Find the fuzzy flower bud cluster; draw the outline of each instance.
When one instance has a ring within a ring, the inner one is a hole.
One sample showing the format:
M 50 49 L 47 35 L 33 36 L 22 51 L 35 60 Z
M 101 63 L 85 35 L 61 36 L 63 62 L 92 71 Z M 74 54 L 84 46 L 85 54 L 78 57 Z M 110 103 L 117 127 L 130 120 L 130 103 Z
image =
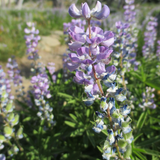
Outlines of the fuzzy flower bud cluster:
M 13 154 L 17 154 L 20 148 L 15 144 L 10 141 L 13 139 L 17 141 L 22 138 L 23 138 L 23 129 L 21 126 L 16 132 L 14 127 L 19 123 L 19 115 L 14 113 L 14 108 L 13 101 L 14 97 L 10 95 L 10 86 L 9 81 L 5 78 L 5 74 L 3 71 L 2 67 L 0 65 L 0 114 L 3 121 L 3 124 L 2 129 L 0 135 L 0 150 L 5 149 L 6 145 L 5 147 L 4 142 L 9 145 L 9 149 L 7 149 L 9 155 L 12 156 Z M 6 156 L 1 154 L 0 156 L 4 157 Z
M 157 33 L 156 28 L 158 24 L 157 22 L 157 18 L 151 17 L 150 16 L 150 21 L 147 23 L 146 30 L 144 33 L 144 41 L 145 41 L 142 52 L 144 57 L 146 58 L 150 58 L 153 57 L 154 48 L 154 44 L 156 39 Z
M 108 134 L 107 138 L 104 144 L 103 151 L 103 158 L 108 160 L 112 157 L 116 157 L 115 151 L 117 151 L 119 156 L 120 152 L 121 152 L 125 158 L 129 158 L 131 154 L 131 143 L 133 139 L 132 130 L 130 126 L 131 120 L 128 116 L 131 110 L 130 106 L 124 102 L 126 100 L 127 92 L 124 88 L 118 88 L 116 84 L 117 73 L 115 65 L 110 65 L 111 60 L 111 56 L 114 54 L 112 45 L 113 45 L 115 37 L 114 33 L 110 31 L 104 31 L 99 27 L 91 26 L 90 19 L 91 21 L 91 17 L 96 18 L 97 13 L 99 15 L 99 19 L 107 18 L 110 12 L 108 6 L 105 5 L 101 11 L 100 2 L 98 1 L 96 6 L 94 9 L 90 10 L 87 3 L 82 4 L 82 9 L 80 10 L 76 9 L 74 4 L 70 6 L 69 10 L 69 14 L 73 17 L 78 18 L 82 16 L 86 19 L 88 23 L 88 27 L 86 31 L 78 26 L 70 26 L 69 31 L 70 37 L 72 38 L 69 44 L 69 49 L 73 52 L 68 54 L 70 59 L 67 65 L 70 71 L 76 71 L 74 81 L 79 84 L 84 85 L 85 92 L 87 96 L 87 98 L 83 100 L 86 105 L 89 106 L 93 104 L 95 99 L 101 99 L 100 108 L 101 112 L 97 111 L 96 112 L 97 117 L 93 129 L 95 132 L 99 133 L 103 130 L 107 130 Z M 104 93 L 101 82 L 108 88 Z M 104 118 L 108 118 L 109 124 L 105 124 Z M 118 110 L 115 105 L 116 100 L 120 107 Z M 127 51 L 123 48 L 120 49 L 124 50 L 124 58 Z
M 34 76 L 32 77 L 31 82 L 33 85 L 34 90 L 33 91 L 35 104 L 39 107 L 39 112 L 38 110 L 37 116 L 40 117 L 41 120 L 45 120 L 44 119 L 48 121 L 51 125 L 54 125 L 55 123 L 55 121 L 53 121 L 54 117 L 53 113 L 52 115 L 53 108 L 51 108 L 47 100 L 45 100 L 51 98 L 51 95 L 49 89 L 49 83 L 48 76 L 45 74 L 40 74 L 36 76 Z
M 142 104 L 138 104 L 140 105 L 138 106 L 144 110 L 147 108 L 155 109 L 156 108 L 156 104 L 154 102 L 154 97 L 155 97 L 154 93 L 155 89 L 150 87 L 146 87 L 145 93 L 144 91 L 142 94 Z

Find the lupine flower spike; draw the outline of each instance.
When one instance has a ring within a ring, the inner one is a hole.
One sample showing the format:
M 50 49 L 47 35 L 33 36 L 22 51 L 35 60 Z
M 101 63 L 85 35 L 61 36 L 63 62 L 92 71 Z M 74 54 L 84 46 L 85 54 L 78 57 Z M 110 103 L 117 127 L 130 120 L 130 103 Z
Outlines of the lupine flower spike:
M 18 141 L 19 139 L 23 138 L 23 128 L 21 127 L 17 130 L 15 132 L 15 124 L 16 126 L 19 122 L 19 115 L 14 113 L 13 111 L 15 107 L 13 104 L 13 101 L 14 97 L 10 94 L 11 90 L 10 83 L 8 82 L 10 81 L 5 78 L 5 74 L 3 71 L 2 67 L 0 65 L 0 114 L 4 123 L 3 124 L 2 129 L 0 135 L 0 151 L 1 149 L 5 149 L 7 148 L 8 155 L 11 156 L 18 153 L 20 149 L 21 152 L 23 149 L 20 145 Z M 0 154 L 0 157 L 4 159 L 5 159 L 5 155 L 4 154 Z M 12 143 L 12 139 L 14 139 L 15 142 L 17 142 L 16 144 Z M 5 145 L 6 143 L 8 146 Z M 5 144 L 4 143 L 5 141 Z
M 84 87 L 87 98 L 83 100 L 86 105 L 89 106 L 93 104 L 96 99 L 101 99 L 100 104 L 100 111 L 95 112 L 97 117 L 93 129 L 95 132 L 99 133 L 103 130 L 107 130 L 108 136 L 102 148 L 103 152 L 102 158 L 109 160 L 111 156 L 112 157 L 118 157 L 119 159 L 128 158 L 129 160 L 131 153 L 131 143 L 133 139 L 132 132 L 130 125 L 131 121 L 128 115 L 131 110 L 129 105 L 125 104 L 121 104 L 118 110 L 115 105 L 115 101 L 118 101 L 118 103 L 124 102 L 127 95 L 126 90 L 122 88 L 118 88 L 115 81 L 117 77 L 116 71 L 116 67 L 113 65 L 109 65 L 111 61 L 111 55 L 113 54 L 113 50 L 112 46 L 114 42 L 114 33 L 110 31 L 104 31 L 99 27 L 91 26 L 91 19 L 94 18 L 100 20 L 107 18 L 109 16 L 110 10 L 107 5 L 102 6 L 98 0 L 95 7 L 91 11 L 87 3 L 83 3 L 81 8 L 79 11 L 73 3 L 69 8 L 69 13 L 72 17 L 77 18 L 84 17 L 88 23 L 88 27 L 86 31 L 84 29 L 77 26 L 71 26 L 68 31 L 71 38 L 69 45 L 69 49 L 74 52 L 69 53 L 69 57 L 70 59 L 67 65 L 70 71 L 76 71 L 74 79 L 75 82 L 85 86 Z M 104 93 L 101 81 L 107 87 L 107 91 Z M 110 124 L 105 124 L 104 118 L 108 118 Z

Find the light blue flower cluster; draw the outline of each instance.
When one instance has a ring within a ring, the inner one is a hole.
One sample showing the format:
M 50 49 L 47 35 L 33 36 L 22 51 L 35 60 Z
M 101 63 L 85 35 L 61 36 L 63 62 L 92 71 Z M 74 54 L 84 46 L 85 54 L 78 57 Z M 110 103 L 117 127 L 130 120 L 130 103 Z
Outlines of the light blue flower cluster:
M 3 71 L 2 67 L 0 65 L 0 115 L 2 119 L 3 123 L 2 127 L 1 125 L 0 136 L 0 150 L 3 149 L 5 149 L 5 147 L 9 146 L 9 149 L 7 149 L 8 153 L 8 155 L 12 156 L 13 154 L 17 154 L 19 150 L 22 150 L 21 146 L 19 144 L 18 140 L 22 138 L 23 138 L 23 128 L 21 127 L 17 130 L 19 131 L 15 131 L 15 125 L 17 125 L 19 121 L 19 115 L 14 113 L 14 109 L 13 100 L 14 98 L 10 93 L 11 90 L 9 80 L 8 81 L 5 77 L 5 73 Z M 2 154 L 0 156 L 4 158 L 6 156 Z M 15 143 L 10 142 L 13 138 Z M 3 144 L 5 143 L 6 145 Z
M 146 87 L 145 93 L 144 91 L 142 94 L 142 102 L 143 103 L 139 104 L 139 107 L 143 109 L 144 110 L 147 108 L 155 109 L 156 108 L 156 104 L 154 102 L 155 94 L 154 96 L 155 89 L 150 87 Z
M 84 17 L 88 23 L 87 31 L 77 26 L 72 26 L 69 28 L 69 32 L 71 39 L 70 43 L 68 44 L 70 49 L 74 53 L 69 53 L 70 60 L 67 65 L 70 71 L 76 71 L 74 79 L 75 82 L 85 86 L 85 92 L 88 98 L 83 100 L 88 107 L 94 103 L 95 99 L 101 99 L 100 108 L 101 112 L 96 111 L 96 116 L 97 116 L 93 130 L 99 134 L 102 130 L 107 130 L 108 135 L 103 147 L 103 158 L 108 160 L 112 157 L 117 157 L 118 152 L 118 158 L 123 159 L 121 152 L 125 158 L 129 159 L 131 154 L 131 143 L 133 139 L 132 130 L 130 126 L 131 120 L 128 116 L 131 110 L 131 106 L 125 103 L 126 97 L 128 93 L 126 90 L 126 85 L 123 90 L 123 88 L 118 88 L 116 84 L 117 77 L 116 68 L 114 65 L 108 65 L 111 61 L 111 55 L 112 57 L 116 56 L 116 53 L 112 53 L 113 51 L 112 44 L 113 46 L 115 35 L 110 31 L 103 31 L 100 27 L 91 26 L 91 18 L 95 18 L 99 20 L 107 18 L 110 12 L 109 8 L 105 4 L 103 8 L 98 0 L 95 7 L 91 11 L 87 3 L 82 4 L 81 10 L 78 10 L 73 3 L 69 8 L 69 14 L 75 18 Z M 119 55 L 119 57 L 122 56 L 120 65 L 123 65 L 124 62 L 122 61 L 125 57 L 126 53 L 126 48 L 121 48 L 125 53 Z M 107 88 L 106 92 L 104 92 L 102 86 L 101 81 Z M 120 71 L 123 76 L 125 72 L 125 67 Z M 115 100 L 120 105 L 119 109 L 115 104 Z M 107 118 L 109 123 L 107 125 L 105 119 Z M 122 40 L 126 40 L 123 37 Z M 114 60 L 112 64 L 115 64 Z M 124 25 L 123 27 L 128 27 Z M 118 65 L 120 63 L 117 61 Z

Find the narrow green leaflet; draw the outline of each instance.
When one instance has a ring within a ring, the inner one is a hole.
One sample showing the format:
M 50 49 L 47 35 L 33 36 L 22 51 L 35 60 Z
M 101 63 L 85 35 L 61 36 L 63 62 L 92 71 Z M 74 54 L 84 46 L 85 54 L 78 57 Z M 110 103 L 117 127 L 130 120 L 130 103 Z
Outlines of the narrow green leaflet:
M 93 137 L 94 137 L 94 134 L 88 131 L 86 131 L 86 133 L 90 141 L 93 146 L 94 148 L 95 146 L 95 141 Z
M 133 150 L 133 153 L 142 160 L 147 160 L 145 156 L 140 153 L 140 152 Z
M 57 94 L 61 97 L 68 99 L 73 99 L 73 97 L 71 95 L 59 92 Z
M 70 113 L 69 115 L 76 123 L 77 121 L 77 117 L 74 115 Z
M 160 152 L 148 149 L 146 149 L 134 148 L 134 151 L 136 151 L 149 155 L 157 156 L 160 157 Z
M 146 111 L 142 113 L 139 118 L 137 124 L 138 131 L 137 132 L 139 133 L 144 124 L 147 117 L 147 111 Z
M 65 125 L 66 124 L 71 127 L 74 128 L 75 128 L 76 124 L 76 123 L 68 121 L 65 121 Z
M 160 136 L 156 136 L 157 137 L 150 138 L 149 140 L 145 140 L 144 142 L 142 142 L 135 145 L 143 147 L 149 146 L 160 141 Z

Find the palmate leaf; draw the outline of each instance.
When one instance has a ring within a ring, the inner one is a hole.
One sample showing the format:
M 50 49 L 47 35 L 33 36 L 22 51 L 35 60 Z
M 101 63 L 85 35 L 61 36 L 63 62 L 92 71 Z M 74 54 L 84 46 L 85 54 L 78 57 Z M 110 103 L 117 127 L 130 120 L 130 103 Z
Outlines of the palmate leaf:
M 148 140 L 146 140 L 143 142 L 136 144 L 137 146 L 144 147 L 149 146 L 160 141 L 160 136 L 156 136 L 156 137 L 151 138 Z
M 132 149 L 135 151 L 140 152 L 148 155 L 152 155 L 155 156 L 160 157 L 160 152 L 154 150 L 146 149 L 136 148 L 136 147 Z
M 133 153 L 142 160 L 147 160 L 147 158 L 139 152 L 134 150 L 133 149 Z
M 148 80 L 147 79 L 145 83 L 149 86 L 158 90 L 160 90 L 160 82 L 159 78 L 155 78 L 157 79 Z
M 90 141 L 93 146 L 94 148 L 95 146 L 94 133 L 90 132 L 91 131 L 86 131 L 86 133 Z
M 83 135 L 83 132 L 86 131 L 82 128 L 78 129 L 77 129 L 70 134 L 70 137 L 74 137 Z
M 160 130 L 160 126 L 151 126 L 149 127 L 155 130 Z
M 138 134 L 140 135 L 135 136 L 133 142 L 135 142 L 139 137 L 143 135 L 143 133 Z
M 138 131 L 137 132 L 139 133 L 144 124 L 147 117 L 147 110 L 141 114 L 138 120 L 137 124 L 136 128 L 137 126 Z
M 71 113 L 69 115 L 76 123 L 77 121 L 77 117 Z
M 57 95 L 59 95 L 61 97 L 68 99 L 72 99 L 74 98 L 70 95 L 65 93 L 58 92 Z
M 102 153 L 103 153 L 103 151 L 101 147 L 99 146 L 97 146 L 98 150 Z

